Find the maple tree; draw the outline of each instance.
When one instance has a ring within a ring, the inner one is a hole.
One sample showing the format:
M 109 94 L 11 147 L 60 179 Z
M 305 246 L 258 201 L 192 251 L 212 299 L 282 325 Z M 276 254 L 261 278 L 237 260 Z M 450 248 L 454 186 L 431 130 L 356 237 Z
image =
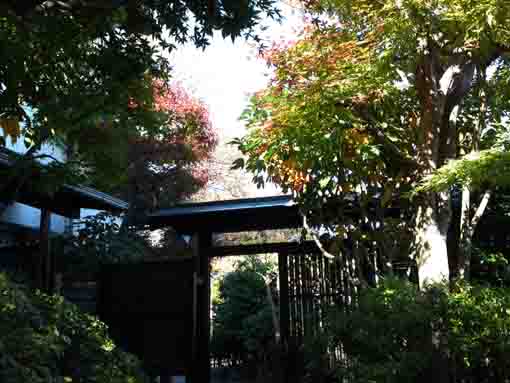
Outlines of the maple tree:
M 510 35 L 506 26 L 510 18 L 510 5 L 504 1 L 435 0 L 383 1 L 318 0 L 304 2 L 314 19 L 295 43 L 276 45 L 264 55 L 275 72 L 268 87 L 255 95 L 244 116 L 251 130 L 244 138 L 234 141 L 248 157 L 245 166 L 256 174 L 256 181 L 263 183 L 266 178 L 293 192 L 302 205 L 303 212 L 314 225 L 329 224 L 329 235 L 336 239 L 334 248 L 337 255 L 351 252 L 357 268 L 368 267 L 376 272 L 388 270 L 403 256 L 413 256 L 418 266 L 420 285 L 440 281 L 453 276 L 469 277 L 469 246 L 460 246 L 458 250 L 447 252 L 447 234 L 452 221 L 450 184 L 463 184 L 462 218 L 470 227 L 458 241 L 467 244 L 489 198 L 483 191 L 492 184 L 447 169 L 466 169 L 467 162 L 449 163 L 464 156 L 487 158 L 484 149 L 490 150 L 506 127 L 508 111 L 508 95 Z M 493 157 L 506 158 L 503 149 Z M 358 214 L 346 214 L 353 205 Z M 480 169 L 480 161 L 470 168 Z M 400 212 L 396 216 L 391 214 L 393 208 Z
M 211 122 L 207 106 L 198 99 L 192 96 L 182 85 L 175 83 L 168 85 L 160 81 L 154 81 L 155 110 L 166 117 L 156 134 L 152 135 L 147 134 L 143 129 L 128 138 L 127 142 L 127 165 L 122 170 L 126 177 L 126 183 L 122 185 L 121 193 L 129 203 L 131 212 L 144 212 L 155 208 L 169 206 L 179 200 L 189 196 L 204 186 L 208 182 L 210 169 L 206 166 L 206 162 L 211 156 L 218 142 L 218 135 Z

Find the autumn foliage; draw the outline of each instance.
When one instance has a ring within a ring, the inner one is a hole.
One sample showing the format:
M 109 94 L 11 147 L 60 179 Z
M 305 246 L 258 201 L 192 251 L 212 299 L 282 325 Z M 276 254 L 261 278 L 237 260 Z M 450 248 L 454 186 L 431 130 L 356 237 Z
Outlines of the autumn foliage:
M 148 209 L 171 203 L 188 196 L 206 184 L 209 178 L 208 167 L 204 165 L 211 155 L 217 144 L 217 133 L 212 125 L 207 106 L 198 99 L 194 97 L 179 83 L 166 84 L 161 81 L 154 81 L 154 110 L 164 115 L 164 121 L 156 132 L 146 132 L 141 128 L 137 134 L 130 137 L 129 143 L 128 192 L 127 199 L 140 209 Z
M 430 0 L 392 1 L 313 0 L 303 2 L 310 13 L 310 23 L 296 41 L 275 43 L 262 56 L 274 71 L 269 86 L 254 95 L 243 116 L 249 128 L 248 134 L 236 142 L 247 158 L 245 164 L 259 184 L 267 180 L 278 183 L 286 191 L 292 191 L 304 211 L 319 224 L 332 223 L 331 232 L 342 231 L 340 242 L 361 238 L 358 249 L 376 252 L 383 259 L 368 266 L 374 270 L 391 265 L 393 257 L 412 254 L 420 270 L 420 282 L 431 281 L 439 282 L 453 275 L 468 275 L 469 251 L 447 249 L 446 238 L 452 223 L 451 196 L 445 187 L 422 190 L 414 200 L 408 199 L 419 184 L 436 174 L 444 178 L 439 169 L 471 152 L 489 149 L 495 135 L 501 134 L 508 118 L 508 99 L 510 35 L 506 26 L 510 19 L 510 7 L 508 1 Z M 384 215 L 388 208 L 400 209 L 405 218 L 395 221 L 414 233 L 413 247 L 391 254 L 403 241 L 385 243 L 389 233 L 384 232 L 392 221 Z M 465 185 L 463 201 L 469 201 L 465 210 L 467 222 L 477 222 L 477 205 L 483 207 L 488 198 L 481 198 L 472 185 Z M 330 209 L 352 200 L 351 191 L 355 196 L 362 223 L 353 223 L 342 208 Z M 466 175 L 443 182 L 435 181 L 435 185 L 465 184 Z

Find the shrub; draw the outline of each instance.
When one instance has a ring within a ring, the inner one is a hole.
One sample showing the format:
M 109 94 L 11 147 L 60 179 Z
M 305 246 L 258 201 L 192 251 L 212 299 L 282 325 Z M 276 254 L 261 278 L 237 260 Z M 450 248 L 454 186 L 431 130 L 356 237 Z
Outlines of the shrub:
M 214 302 L 214 310 L 213 333 L 211 348 L 213 356 L 217 359 L 246 365 L 250 364 L 256 366 L 261 362 L 272 343 L 274 335 L 271 306 L 268 301 L 265 278 L 270 277 L 273 273 L 272 269 L 273 265 L 256 257 L 249 257 L 237 264 L 235 270 L 227 274 L 220 280 L 218 295 Z
M 458 284 L 449 289 L 444 286 L 433 286 L 420 292 L 415 285 L 397 280 L 387 280 L 380 287 L 367 289 L 362 292 L 356 305 L 349 310 L 334 310 L 329 317 L 325 331 L 329 349 L 340 351 L 342 356 L 332 365 L 336 381 L 365 382 L 427 382 L 436 380 L 441 376 L 451 382 L 504 382 L 510 380 L 510 360 L 507 355 L 510 350 L 510 291 L 502 288 L 487 287 Z M 313 365 L 312 361 L 320 356 L 309 357 L 309 365 Z
M 122 351 L 116 347 L 108 335 L 106 326 L 95 317 L 83 313 L 74 305 L 69 303 L 59 296 L 48 296 L 37 291 L 33 292 L 9 280 L 5 274 L 0 273 L 0 381 L 6 383 L 17 382 L 46 383 L 60 377 L 66 382 L 114 382 L 130 383 L 143 382 L 144 377 L 138 360 L 133 356 Z

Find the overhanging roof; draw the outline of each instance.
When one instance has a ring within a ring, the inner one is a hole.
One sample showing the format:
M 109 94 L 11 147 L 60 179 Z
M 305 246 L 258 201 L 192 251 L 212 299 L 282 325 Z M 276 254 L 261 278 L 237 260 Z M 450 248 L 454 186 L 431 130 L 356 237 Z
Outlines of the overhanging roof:
M 71 193 L 79 194 L 82 205 L 81 207 L 85 208 L 101 210 L 108 210 L 123 211 L 128 209 L 128 203 L 122 200 L 92 188 L 81 185 L 72 186 L 74 185 L 64 185 L 62 189 Z
M 19 198 L 15 201 L 37 208 L 46 208 L 55 213 L 70 218 L 79 218 L 81 208 L 104 210 L 114 212 L 120 212 L 125 210 L 129 207 L 127 203 L 119 199 L 89 187 L 81 185 L 68 185 L 64 185 L 51 196 L 33 189 L 26 185 L 19 190 Z M 16 153 L 4 148 L 0 148 L 0 167 L 7 168 L 13 166 L 14 162 L 12 157 Z
M 234 232 L 291 228 L 297 228 L 302 227 L 303 221 L 297 204 L 293 201 L 292 196 L 278 196 L 220 201 L 197 203 L 182 203 L 170 208 L 157 210 L 150 214 L 146 215 L 139 225 L 149 229 L 156 229 L 166 227 L 172 227 L 178 232 L 186 234 L 200 232 L 211 232 L 215 233 Z M 354 217 L 359 216 L 360 212 L 359 196 L 354 193 L 347 193 L 341 202 L 331 203 L 326 210 L 333 214 Z M 392 206 L 385 208 L 385 215 L 396 217 L 400 216 L 399 202 L 395 201 Z M 379 197 L 375 197 L 365 208 L 374 213 Z
M 180 233 L 191 233 L 205 231 L 218 233 L 290 228 L 301 227 L 302 221 L 298 207 L 293 201 L 291 196 L 266 197 L 197 203 L 183 203 L 171 208 L 158 210 L 148 215 L 143 223 L 152 229 L 167 227 L 172 227 Z

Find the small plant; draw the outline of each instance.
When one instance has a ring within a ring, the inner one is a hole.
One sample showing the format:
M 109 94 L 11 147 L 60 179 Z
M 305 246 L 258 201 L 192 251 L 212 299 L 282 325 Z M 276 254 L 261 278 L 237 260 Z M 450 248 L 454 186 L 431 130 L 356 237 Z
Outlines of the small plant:
M 492 250 L 489 248 L 479 248 L 475 247 L 473 250 L 473 278 L 481 283 L 489 283 L 495 286 L 510 286 L 510 269 L 507 257 L 501 252 Z

